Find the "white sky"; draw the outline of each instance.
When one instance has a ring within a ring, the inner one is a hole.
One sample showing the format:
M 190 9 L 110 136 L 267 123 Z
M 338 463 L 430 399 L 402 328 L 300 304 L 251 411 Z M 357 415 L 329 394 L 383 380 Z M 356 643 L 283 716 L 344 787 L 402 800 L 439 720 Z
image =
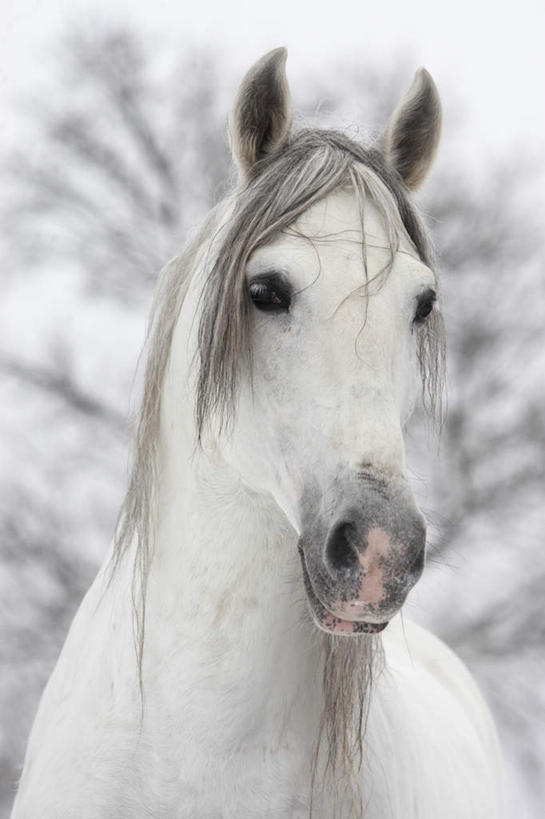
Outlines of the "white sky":
M 413 0 L 337 0 L 306 2 L 279 0 L 267 3 L 244 0 L 221 2 L 204 0 L 53 0 L 0 0 L 0 103 L 38 85 L 42 76 L 50 73 L 52 44 L 56 33 L 72 22 L 92 26 L 97 16 L 143 26 L 158 36 L 180 44 L 218 43 L 236 68 L 242 71 L 266 49 L 286 44 L 290 52 L 288 70 L 292 79 L 304 71 L 328 64 L 335 70 L 335 57 L 395 59 L 408 53 L 414 56 L 415 68 L 421 63 L 431 71 L 443 93 L 448 115 L 449 93 L 462 101 L 467 112 L 468 152 L 501 153 L 510 149 L 541 153 L 545 128 L 545 95 L 542 90 L 545 77 L 545 3 L 541 0 L 518 0 L 514 2 L 467 0 L 452 2 Z

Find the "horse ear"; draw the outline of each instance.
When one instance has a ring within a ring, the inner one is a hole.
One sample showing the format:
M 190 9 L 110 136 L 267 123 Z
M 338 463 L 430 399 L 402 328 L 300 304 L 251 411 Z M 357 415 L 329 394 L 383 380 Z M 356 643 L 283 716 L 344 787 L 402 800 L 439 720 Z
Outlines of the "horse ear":
M 291 98 L 285 70 L 287 51 L 284 47 L 266 53 L 247 73 L 241 83 L 229 121 L 229 129 L 232 152 L 242 176 L 246 180 L 252 177 L 257 161 L 275 153 L 287 142 L 292 122 L 292 113 Z
M 433 161 L 440 137 L 442 116 L 440 97 L 432 77 L 426 69 L 421 68 L 416 72 L 412 85 L 393 113 L 379 142 L 380 147 L 388 164 L 397 171 L 409 189 L 417 189 L 423 182 Z

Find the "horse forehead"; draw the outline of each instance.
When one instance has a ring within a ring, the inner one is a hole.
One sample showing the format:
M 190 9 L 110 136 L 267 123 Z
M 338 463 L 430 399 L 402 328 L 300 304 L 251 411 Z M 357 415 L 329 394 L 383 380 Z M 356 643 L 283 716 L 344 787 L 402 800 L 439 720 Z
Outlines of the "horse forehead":
M 295 223 L 295 229 L 302 234 L 311 237 L 337 240 L 341 242 L 363 242 L 363 230 L 361 209 L 354 191 L 339 188 L 317 202 L 301 215 Z M 384 223 L 373 200 L 367 199 L 364 205 L 364 215 L 365 235 L 367 240 L 381 239 L 383 244 L 387 243 L 387 235 Z
M 389 241 L 385 224 L 377 208 L 371 200 L 365 200 L 363 219 L 358 201 L 352 191 L 342 189 L 333 192 L 316 203 L 305 212 L 288 228 L 282 231 L 269 243 L 255 252 L 249 266 L 249 273 L 272 267 L 300 272 L 311 281 L 316 277 L 316 271 L 333 273 L 333 279 L 337 278 L 336 273 L 342 271 L 343 282 L 353 286 L 363 281 L 363 229 L 365 229 L 365 242 L 367 246 L 367 263 L 372 269 L 374 259 L 381 268 L 389 257 Z M 327 288 L 329 276 L 322 278 L 322 284 Z

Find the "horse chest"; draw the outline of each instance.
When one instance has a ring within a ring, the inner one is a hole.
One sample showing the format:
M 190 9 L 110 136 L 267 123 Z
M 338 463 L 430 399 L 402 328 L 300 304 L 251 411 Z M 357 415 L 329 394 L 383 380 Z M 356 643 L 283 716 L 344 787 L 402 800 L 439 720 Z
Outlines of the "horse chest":
M 34 816 L 39 804 L 40 814 L 50 819 L 77 814 L 82 819 L 115 816 L 119 819 L 141 819 L 152 814 L 155 819 L 300 819 L 308 817 L 309 771 L 319 714 L 307 685 L 282 687 L 278 682 L 263 700 L 243 687 L 221 692 L 203 686 L 191 696 L 181 676 L 166 679 L 169 696 L 158 690 L 148 698 L 143 726 L 106 699 L 105 688 L 93 702 L 91 693 L 66 703 L 64 721 L 58 706 L 55 724 L 47 726 L 40 740 L 49 748 L 37 761 L 30 807 L 23 803 L 19 817 Z M 371 704 L 362 781 L 368 819 L 479 819 L 496 815 L 492 802 L 487 801 L 486 760 L 482 754 L 475 757 L 471 721 L 436 680 L 418 670 L 394 665 L 378 682 Z M 314 819 L 331 819 L 333 808 L 323 793 L 315 806 Z M 53 681 L 51 695 L 59 685 L 60 674 Z M 59 813 L 61 805 L 74 813 Z M 39 783 L 48 783 L 46 791 Z
M 187 819 L 192 816 L 201 819 L 261 819 L 265 817 L 299 818 L 308 817 L 308 749 L 306 744 L 288 737 L 284 746 L 271 748 L 258 740 L 228 754 L 215 754 L 203 749 L 182 747 L 175 754 L 170 748 L 168 758 L 161 754 L 151 760 L 149 756 L 139 764 L 134 782 L 144 817 L 146 806 L 156 819 Z M 144 794 L 141 783 L 146 783 Z

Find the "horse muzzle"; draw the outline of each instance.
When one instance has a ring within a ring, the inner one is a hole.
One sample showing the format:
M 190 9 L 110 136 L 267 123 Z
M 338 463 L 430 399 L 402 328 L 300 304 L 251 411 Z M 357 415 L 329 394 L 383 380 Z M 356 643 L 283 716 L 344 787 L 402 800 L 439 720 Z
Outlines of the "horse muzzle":
M 322 504 L 318 514 L 311 517 L 310 505 L 305 504 L 305 518 L 311 523 L 303 529 L 299 544 L 305 587 L 314 622 L 324 631 L 342 634 L 375 633 L 382 630 L 404 602 L 409 592 L 421 575 L 424 563 L 426 531 L 423 517 L 416 507 L 409 488 L 404 480 L 389 481 L 366 474 L 365 480 L 356 482 L 344 495 L 339 514 L 329 498 Z M 346 494 L 352 495 L 350 504 L 346 503 Z M 357 501 L 353 495 L 359 489 Z

